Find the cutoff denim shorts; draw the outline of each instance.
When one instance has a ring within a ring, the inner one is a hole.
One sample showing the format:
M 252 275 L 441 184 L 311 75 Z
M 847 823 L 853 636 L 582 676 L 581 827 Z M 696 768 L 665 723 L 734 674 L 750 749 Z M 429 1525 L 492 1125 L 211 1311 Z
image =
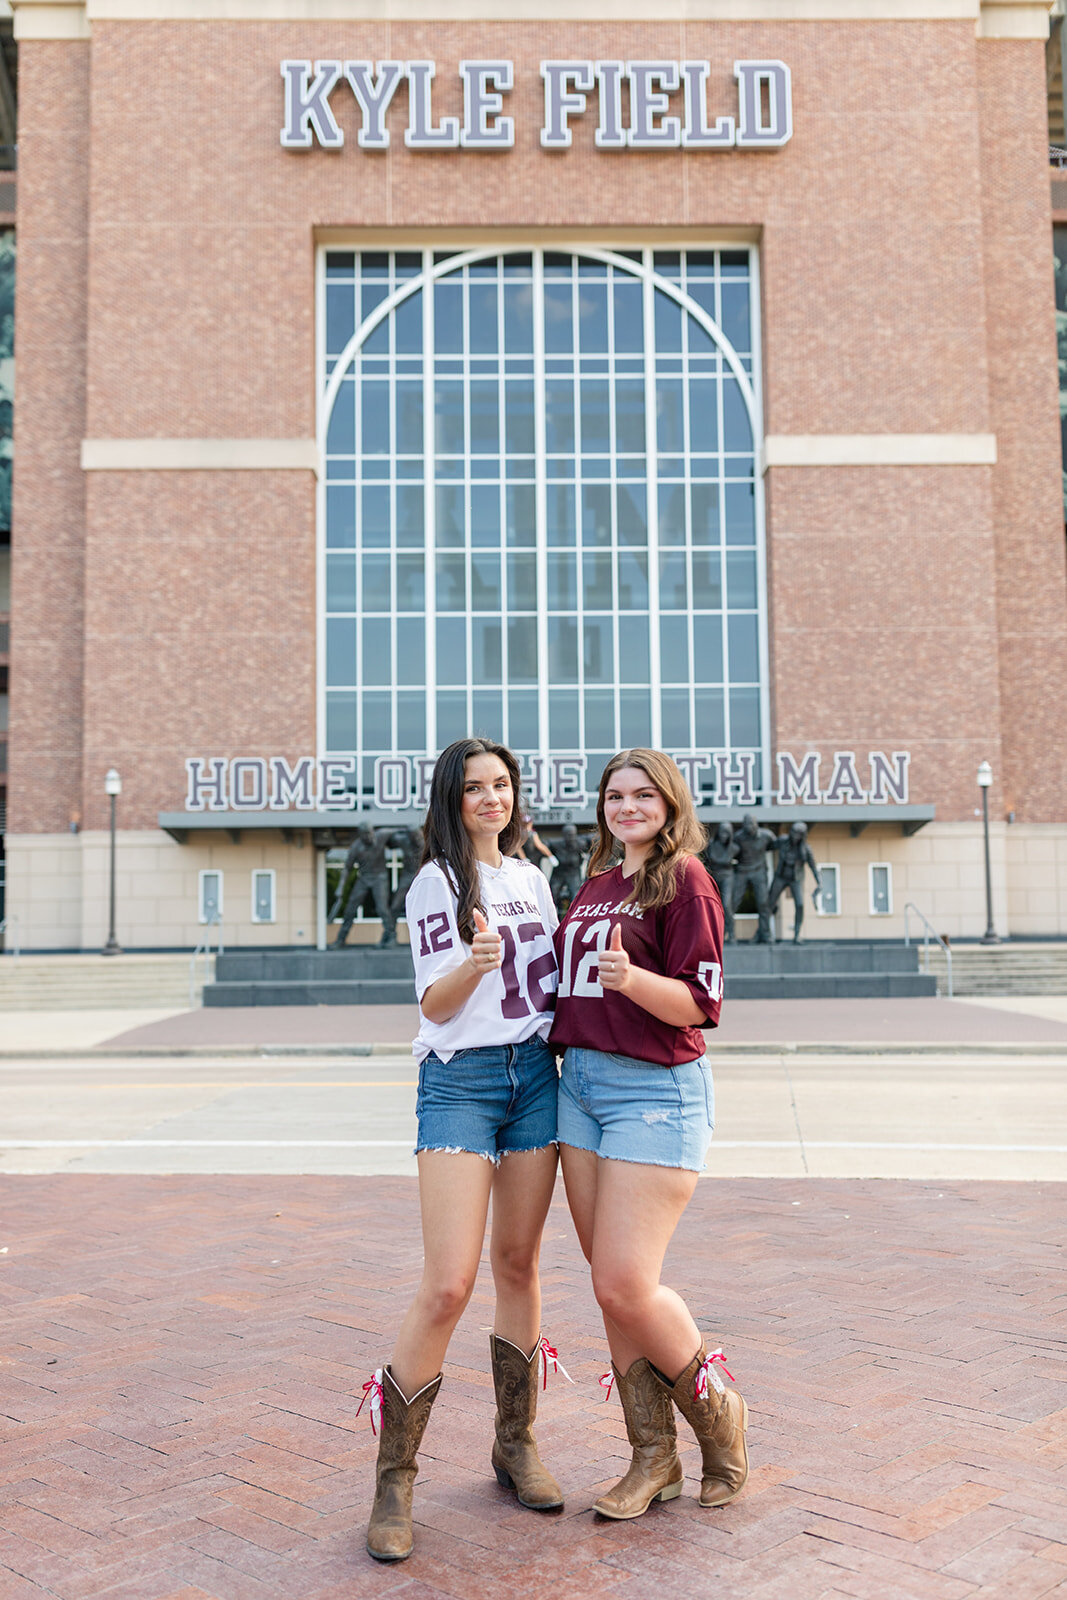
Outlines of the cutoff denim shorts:
M 417 1098 L 418 1133 L 416 1151 L 471 1152 L 498 1164 L 503 1155 L 541 1149 L 556 1143 L 558 1076 L 555 1057 L 539 1034 L 518 1044 L 457 1050 L 446 1063 L 431 1051 L 420 1064 Z
M 570 1046 L 565 1053 L 559 1090 L 558 1142 L 606 1158 L 701 1172 L 714 1129 L 714 1091 L 711 1067 L 707 1056 L 670 1068 L 622 1055 Z

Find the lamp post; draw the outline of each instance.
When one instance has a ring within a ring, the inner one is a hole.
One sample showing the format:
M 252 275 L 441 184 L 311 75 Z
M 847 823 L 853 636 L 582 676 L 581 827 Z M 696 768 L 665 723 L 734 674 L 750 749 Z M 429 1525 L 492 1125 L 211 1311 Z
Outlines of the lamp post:
M 993 772 L 989 761 L 983 761 L 978 769 L 977 782 L 981 790 L 982 804 L 987 922 L 987 928 L 980 942 L 984 945 L 998 944 L 1000 941 L 994 927 L 993 917 L 989 833 L 988 792 L 993 780 Z
M 113 766 L 105 776 L 104 789 L 110 800 L 110 882 L 109 905 L 109 928 L 108 937 L 102 951 L 102 955 L 113 955 L 122 952 L 116 938 L 115 927 L 116 903 L 116 800 L 122 789 L 121 776 Z

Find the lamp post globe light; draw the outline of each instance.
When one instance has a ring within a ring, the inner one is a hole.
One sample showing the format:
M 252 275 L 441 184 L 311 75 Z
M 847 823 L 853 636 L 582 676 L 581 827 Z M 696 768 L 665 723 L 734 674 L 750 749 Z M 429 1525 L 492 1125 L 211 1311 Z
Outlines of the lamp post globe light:
M 115 930 L 116 896 L 116 800 L 122 789 L 121 777 L 117 769 L 111 767 L 106 774 L 104 782 L 104 790 L 110 801 L 110 874 L 109 897 L 109 930 L 107 940 L 102 951 L 102 955 L 113 955 L 121 952 L 121 948 L 117 941 Z
M 977 773 L 977 783 L 981 790 L 983 827 L 987 923 L 986 930 L 980 942 L 985 945 L 995 944 L 1001 942 L 994 928 L 993 917 L 989 833 L 988 793 L 993 781 L 993 772 L 989 761 L 982 761 Z

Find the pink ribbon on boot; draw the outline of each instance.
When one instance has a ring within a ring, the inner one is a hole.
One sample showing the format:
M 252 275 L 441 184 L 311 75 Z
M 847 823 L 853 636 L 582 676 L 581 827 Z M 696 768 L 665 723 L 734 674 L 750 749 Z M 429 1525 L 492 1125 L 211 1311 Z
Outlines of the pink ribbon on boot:
M 356 1413 L 358 1417 L 369 1398 L 370 1404 L 370 1416 L 372 1432 L 376 1437 L 381 1417 L 384 1394 L 382 1381 L 383 1371 L 380 1367 L 363 1386 L 363 1396 Z
M 697 1372 L 694 1389 L 694 1398 L 700 1398 L 708 1393 L 709 1381 L 711 1385 L 719 1394 L 725 1394 L 725 1387 L 714 1364 L 720 1364 L 728 1377 L 734 1382 L 732 1373 L 725 1367 L 724 1352 L 720 1348 L 707 1355 Z

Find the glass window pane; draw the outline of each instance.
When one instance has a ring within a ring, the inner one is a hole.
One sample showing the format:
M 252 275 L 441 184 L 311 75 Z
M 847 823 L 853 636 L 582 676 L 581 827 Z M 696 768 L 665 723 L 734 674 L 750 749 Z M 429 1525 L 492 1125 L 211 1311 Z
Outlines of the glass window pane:
M 536 503 L 535 490 L 532 484 L 521 484 L 508 487 L 506 495 L 507 541 L 512 546 L 531 546 L 535 544 L 536 528 Z
M 731 743 L 735 747 L 757 747 L 760 741 L 759 730 L 759 692 L 757 688 L 742 688 L 730 690 Z
M 586 683 L 615 683 L 614 651 L 614 629 L 612 616 L 587 616 L 583 620 L 583 645 L 584 675 Z M 587 740 L 591 737 L 587 728 Z
M 669 610 L 686 609 L 688 602 L 685 555 L 662 551 L 659 558 L 660 574 L 660 605 L 662 609 Z
M 392 751 L 393 743 L 391 721 L 391 695 L 387 692 L 365 692 L 362 697 L 363 749 L 373 753 Z
M 641 353 L 644 348 L 643 323 L 643 287 L 639 281 L 619 275 L 614 279 L 614 333 L 616 354 L 629 353 Z
M 436 624 L 436 639 L 437 683 L 444 685 L 461 685 L 466 683 L 468 674 L 466 640 L 466 623 L 464 619 L 452 617 L 439 617 Z
M 465 543 L 464 492 L 461 486 L 450 484 L 437 484 L 435 493 L 436 531 L 435 535 L 437 547 L 454 547 Z
M 692 603 L 694 607 L 717 609 L 722 605 L 720 552 L 716 550 L 698 550 L 692 552 Z
M 577 565 L 575 556 L 569 552 L 549 550 L 547 557 L 548 597 L 548 606 L 550 610 L 573 611 L 576 606 L 576 575 Z
M 547 544 L 572 549 L 576 542 L 576 492 L 573 484 L 549 484 L 547 491 Z
M 356 608 L 356 561 L 352 555 L 328 555 L 326 575 L 327 590 L 326 597 L 326 607 L 328 612 L 354 612 Z
M 394 331 L 395 347 L 397 355 L 416 355 L 422 352 L 423 299 L 421 291 L 416 291 L 400 302 L 394 313 Z
M 666 484 L 660 483 L 658 495 L 658 517 L 659 541 L 661 545 L 683 545 L 686 541 L 685 488 L 683 484 Z
M 648 559 L 646 550 L 621 550 L 618 559 L 618 604 L 621 610 L 648 610 Z
M 698 683 L 720 683 L 723 677 L 722 620 L 719 616 L 696 615 L 693 620 L 694 648 L 694 681 Z
M 576 750 L 579 746 L 578 690 L 552 690 L 549 697 L 549 730 L 551 747 L 557 751 Z
M 425 539 L 423 504 L 423 489 L 421 484 L 406 484 L 396 487 L 396 539 L 399 546 L 423 546 Z
M 758 639 L 757 618 L 753 615 L 731 615 L 728 619 L 729 661 L 730 679 L 732 683 L 758 682 Z
M 646 448 L 644 382 L 639 379 L 621 379 L 616 382 L 616 450 L 623 454 L 643 454 Z
M 463 454 L 465 446 L 463 382 L 438 379 L 435 385 L 435 447 L 438 454 Z
M 501 604 L 501 587 L 500 556 L 495 554 L 474 554 L 471 559 L 471 600 L 472 610 L 480 611 L 493 610 L 499 611 Z
M 573 351 L 573 328 L 572 289 L 569 281 L 546 282 L 544 302 L 545 322 L 545 346 L 547 352 L 565 354 Z
M 365 685 L 388 685 L 391 680 L 391 624 L 388 618 L 365 618 L 362 627 L 362 671 L 361 682 Z
M 425 610 L 425 591 L 424 558 L 422 554 L 400 554 L 397 558 L 397 610 L 403 612 L 417 611 L 421 612 Z
M 327 354 L 339 355 L 354 331 L 355 323 L 355 303 L 352 286 L 348 284 L 329 283 L 326 292 L 326 336 Z
M 546 446 L 549 454 L 573 454 L 575 449 L 574 386 L 570 379 L 546 380 Z
M 350 487 L 329 487 L 327 491 L 326 519 L 327 523 L 327 545 L 331 548 L 355 548 L 356 490 Z
M 611 493 L 609 485 L 583 483 L 582 488 L 582 541 L 585 546 L 610 544 L 612 531 L 611 514 Z
M 661 691 L 661 713 L 662 737 L 665 748 L 679 750 L 688 749 L 691 745 L 689 713 L 689 689 L 666 688 Z
M 463 555 L 445 554 L 438 554 L 436 561 L 436 589 L 437 607 L 439 611 L 466 611 L 466 580 L 465 561 Z
M 494 282 L 475 282 L 470 285 L 470 346 L 473 354 L 495 354 L 498 349 L 498 288 Z
M 532 455 L 535 447 L 534 412 L 534 390 L 532 382 L 520 380 L 509 380 L 505 386 L 505 407 L 506 451 L 512 455 Z
M 500 684 L 502 675 L 501 623 L 498 619 L 476 617 L 472 622 L 473 682 L 480 685 Z
M 470 449 L 472 454 L 499 454 L 500 441 L 499 385 L 495 379 L 491 381 L 472 381 L 470 385 Z
M 620 744 L 623 748 L 639 746 L 648 747 L 651 742 L 650 694 L 648 688 L 625 688 L 620 691 Z
M 500 547 L 500 491 L 497 485 L 475 484 L 471 489 L 471 546 Z
M 618 618 L 619 636 L 620 681 L 624 682 L 639 683 L 647 682 L 649 677 L 649 633 L 647 616 L 623 616 Z
M 426 748 L 426 704 L 425 695 L 400 692 L 397 698 L 397 747 L 402 752 L 422 753 Z
M 720 545 L 719 504 L 718 486 L 712 484 L 694 483 L 691 487 L 692 529 L 692 541 L 694 545 Z
M 644 483 L 620 486 L 617 492 L 617 526 L 619 544 L 646 546 L 648 541 L 646 514 L 646 489 Z
M 695 691 L 695 748 L 707 750 L 722 749 L 725 744 L 724 691 L 720 688 L 697 687 Z
M 355 381 L 346 378 L 339 386 L 327 433 L 327 454 L 351 455 L 355 453 Z
M 363 612 L 386 611 L 391 609 L 390 561 L 389 555 L 365 555 L 362 559 L 362 608 Z
M 331 685 L 354 685 L 356 681 L 356 623 L 354 618 L 329 618 L 326 624 L 326 663 L 327 683 Z
M 612 584 L 612 559 L 610 551 L 586 551 L 583 556 L 583 604 L 586 609 L 599 609 L 613 605 Z
M 755 540 L 755 496 L 754 483 L 730 483 L 725 486 L 725 515 L 726 543 L 731 544 L 753 544 Z
M 669 379 L 659 378 L 656 387 L 656 423 L 657 449 L 660 455 L 682 453 L 684 449 L 684 423 L 682 383 L 680 379 Z
M 750 453 L 753 447 L 751 427 L 746 407 L 736 380 L 731 375 L 723 380 L 724 445 L 725 451 Z
M 513 750 L 532 750 L 537 748 L 539 743 L 538 701 L 536 693 L 521 691 L 511 691 L 508 696 L 508 741 Z
M 372 381 L 364 380 L 361 386 L 362 430 L 362 451 L 367 456 L 386 455 L 390 452 L 390 403 L 389 384 L 384 381 Z
M 750 353 L 751 339 L 749 308 L 749 294 L 747 282 L 724 282 L 721 288 L 721 325 L 723 333 L 739 354 Z
M 610 690 L 593 689 L 585 692 L 585 742 L 588 747 L 612 747 L 616 745 L 615 726 L 614 693 Z
M 654 318 L 656 350 L 658 354 L 681 351 L 682 310 L 678 302 L 663 292 L 657 289 L 654 296 Z
M 397 658 L 398 680 L 401 684 L 425 685 L 425 622 L 423 618 L 413 618 L 401 617 L 397 622 Z
M 367 486 L 362 489 L 359 537 L 363 549 L 387 549 L 390 542 L 391 518 L 389 489 L 381 486 Z
M 712 379 L 699 378 L 690 380 L 689 388 L 690 410 L 690 449 L 695 454 L 716 452 L 719 447 L 717 400 L 717 382 Z
M 461 354 L 463 347 L 463 323 L 462 284 L 457 281 L 439 281 L 434 287 L 434 335 L 436 354 Z
M 578 683 L 578 629 L 576 619 L 572 616 L 548 618 L 548 661 L 549 681 L 555 684 Z
M 579 339 L 582 354 L 587 355 L 608 352 L 607 284 L 582 280 L 579 290 Z
M 726 555 L 727 573 L 727 604 L 730 609 L 755 609 L 757 605 L 756 560 L 755 552 L 746 550 L 729 550 Z
M 535 611 L 537 598 L 536 587 L 536 556 L 531 553 L 509 553 L 507 557 L 508 609 L 512 611 Z
M 423 447 L 423 426 L 422 383 L 418 381 L 399 381 L 396 385 L 396 453 L 415 455 L 421 454 Z
M 468 722 L 466 704 L 466 693 L 462 690 L 446 690 L 437 692 L 437 740 L 439 747 L 443 748 L 458 739 L 468 737 Z
M 505 348 L 508 354 L 520 354 L 533 352 L 533 326 L 532 317 L 533 295 L 532 283 L 519 283 L 509 282 L 504 287 Z
M 508 680 L 513 683 L 537 683 L 537 650 L 536 617 L 510 617 L 508 624 Z
M 503 729 L 503 696 L 500 690 L 492 691 L 476 688 L 473 694 L 473 708 L 472 733 L 476 736 L 486 737 L 495 742 L 500 742 Z
M 690 678 L 688 628 L 686 616 L 662 615 L 660 624 L 661 678 L 664 683 L 689 684 Z
M 354 751 L 358 748 L 357 735 L 357 698 L 355 693 L 328 693 L 326 697 L 326 741 L 328 750 L 336 752 Z
M 581 449 L 583 454 L 598 453 L 607 453 L 610 447 L 609 417 L 609 387 L 608 382 L 586 378 L 581 382 L 580 393 Z

